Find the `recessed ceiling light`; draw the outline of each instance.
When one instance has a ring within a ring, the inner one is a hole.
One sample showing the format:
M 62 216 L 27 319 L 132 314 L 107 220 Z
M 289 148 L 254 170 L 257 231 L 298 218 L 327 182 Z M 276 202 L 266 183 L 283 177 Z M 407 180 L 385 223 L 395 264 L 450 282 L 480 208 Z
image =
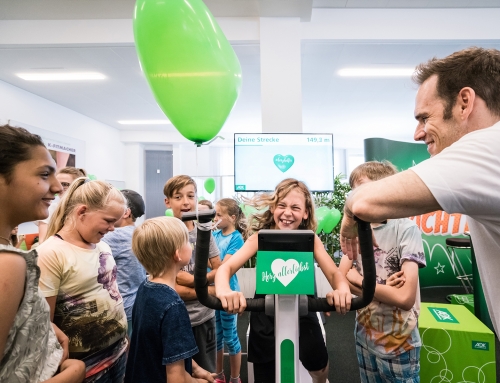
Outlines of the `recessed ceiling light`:
M 125 125 L 167 125 L 172 123 L 167 119 L 163 119 L 165 120 L 122 120 L 116 121 L 120 124 Z
M 55 72 L 53 73 L 21 73 L 15 74 L 19 77 L 27 81 L 70 81 L 93 80 L 101 80 L 107 78 L 103 74 L 95 72 L 67 72 L 63 73 L 61 72 L 57 73 Z
M 410 77 L 414 73 L 415 69 L 413 68 L 345 68 L 338 71 L 338 75 L 344 77 Z

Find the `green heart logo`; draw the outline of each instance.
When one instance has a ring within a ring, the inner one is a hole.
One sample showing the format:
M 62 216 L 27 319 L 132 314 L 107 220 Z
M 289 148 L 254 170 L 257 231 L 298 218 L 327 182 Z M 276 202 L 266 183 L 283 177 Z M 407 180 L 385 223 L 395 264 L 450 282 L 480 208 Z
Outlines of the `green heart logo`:
M 284 156 L 280 154 L 276 154 L 273 159 L 274 163 L 279 170 L 283 172 L 286 172 L 294 163 L 294 157 L 291 155 L 286 155 Z

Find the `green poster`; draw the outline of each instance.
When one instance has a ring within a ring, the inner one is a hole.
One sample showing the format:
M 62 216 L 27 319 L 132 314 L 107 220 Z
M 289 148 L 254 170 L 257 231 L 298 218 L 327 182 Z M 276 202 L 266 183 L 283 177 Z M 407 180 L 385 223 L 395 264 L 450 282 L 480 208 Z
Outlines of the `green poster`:
M 256 292 L 259 294 L 284 294 L 288 295 L 299 294 L 304 294 L 309 295 L 314 294 L 314 273 L 313 252 L 258 251 L 257 256 L 256 277 Z

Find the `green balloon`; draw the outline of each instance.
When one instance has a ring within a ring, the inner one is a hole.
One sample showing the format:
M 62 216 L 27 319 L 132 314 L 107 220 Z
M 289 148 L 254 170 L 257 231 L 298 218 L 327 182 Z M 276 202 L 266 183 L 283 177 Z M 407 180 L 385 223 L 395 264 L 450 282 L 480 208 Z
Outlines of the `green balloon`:
M 340 211 L 334 208 L 332 208 L 332 209 L 327 215 L 324 220 L 323 232 L 327 233 L 331 233 L 336 226 L 337 226 L 340 221 L 341 215 Z
M 199 196 L 198 199 L 198 201 L 205 200 L 207 199 L 203 196 Z
M 323 229 L 325 222 L 325 218 L 329 213 L 329 208 L 325 206 L 321 206 L 323 207 L 320 207 L 315 210 L 315 214 L 317 222 L 317 228 L 316 233 L 319 234 Z
M 159 106 L 179 132 L 186 138 L 199 145 L 214 138 L 223 126 L 238 97 L 241 86 L 241 68 L 237 56 L 214 18 L 202 0 L 137 0 L 135 10 L 133 23 L 135 43 L 142 69 Z
M 207 178 L 204 183 L 204 187 L 206 191 L 210 194 L 215 190 L 215 180 L 212 178 Z
M 321 207 L 320 207 L 315 210 L 315 214 L 317 219 L 323 219 L 330 211 L 329 207 L 323 206 Z
M 173 217 L 174 215 L 172 209 L 167 209 L 165 212 L 165 216 Z

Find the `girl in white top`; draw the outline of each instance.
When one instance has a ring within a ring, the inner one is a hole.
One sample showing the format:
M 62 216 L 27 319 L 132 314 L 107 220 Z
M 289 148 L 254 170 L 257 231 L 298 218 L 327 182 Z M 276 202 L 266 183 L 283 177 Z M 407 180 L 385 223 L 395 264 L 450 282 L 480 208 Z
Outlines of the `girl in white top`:
M 119 292 L 116 277 L 116 265 L 108 245 L 100 240 L 106 233 L 113 230 L 115 222 L 122 217 L 127 206 L 126 201 L 121 192 L 108 183 L 101 181 L 91 181 L 86 178 L 78 178 L 71 185 L 59 204 L 49 224 L 46 241 L 38 247 L 40 270 L 41 268 L 40 287 L 50 306 L 50 313 L 53 320 L 69 337 L 69 350 L 71 357 L 85 361 L 86 367 L 86 382 L 99 382 L 107 378 L 106 382 L 122 382 L 125 371 L 126 351 L 128 343 L 126 338 L 127 322 L 122 298 Z
M 84 377 L 84 364 L 80 361 L 67 359 L 67 337 L 56 327 L 51 324 L 47 302 L 39 292 L 38 285 L 39 271 L 36 251 L 24 252 L 12 246 L 10 236 L 12 229 L 20 223 L 47 218 L 48 208 L 56 193 L 60 192 L 61 187 L 55 176 L 55 164 L 39 136 L 31 134 L 25 129 L 5 125 L 0 127 L 0 279 L 2 283 L 2 290 L 0 296 L 0 382 L 18 383 L 23 382 L 81 382 Z

